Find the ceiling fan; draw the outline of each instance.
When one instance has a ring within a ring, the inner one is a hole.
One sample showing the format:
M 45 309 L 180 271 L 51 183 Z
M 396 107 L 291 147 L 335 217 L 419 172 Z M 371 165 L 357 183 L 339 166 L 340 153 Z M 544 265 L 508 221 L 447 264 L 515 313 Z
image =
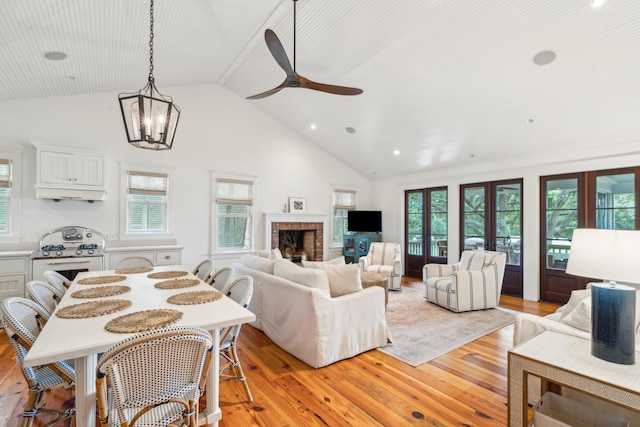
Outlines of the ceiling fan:
M 280 85 L 272 89 L 262 93 L 248 97 L 246 99 L 259 99 L 267 97 L 276 93 L 285 88 L 289 87 L 296 88 L 300 87 L 338 95 L 358 95 L 364 92 L 362 89 L 318 83 L 310 80 L 300 75 L 296 71 L 296 4 L 297 0 L 293 0 L 294 6 L 294 39 L 293 62 L 293 68 L 280 41 L 274 32 L 270 29 L 265 30 L 265 39 L 267 46 L 275 60 L 286 73 L 286 78 Z

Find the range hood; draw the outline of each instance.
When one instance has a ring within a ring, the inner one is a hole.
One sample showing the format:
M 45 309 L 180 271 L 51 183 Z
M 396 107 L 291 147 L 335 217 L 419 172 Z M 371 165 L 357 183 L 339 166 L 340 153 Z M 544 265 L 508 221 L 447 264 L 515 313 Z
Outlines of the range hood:
M 85 190 L 75 189 L 53 188 L 46 188 L 38 187 L 36 190 L 36 197 L 40 199 L 53 199 L 54 201 L 69 200 L 87 201 L 91 203 L 95 201 L 104 201 L 106 196 L 106 191 L 100 190 Z

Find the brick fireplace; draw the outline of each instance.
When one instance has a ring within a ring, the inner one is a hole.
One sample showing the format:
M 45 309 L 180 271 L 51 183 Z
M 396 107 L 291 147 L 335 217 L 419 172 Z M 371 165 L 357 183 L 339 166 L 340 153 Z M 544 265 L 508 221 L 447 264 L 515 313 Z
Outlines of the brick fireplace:
M 291 214 L 265 214 L 265 242 L 269 242 L 269 248 L 279 248 L 285 257 L 291 258 L 295 261 L 299 260 L 302 256 L 311 261 L 323 261 L 326 247 L 327 217 L 319 215 Z

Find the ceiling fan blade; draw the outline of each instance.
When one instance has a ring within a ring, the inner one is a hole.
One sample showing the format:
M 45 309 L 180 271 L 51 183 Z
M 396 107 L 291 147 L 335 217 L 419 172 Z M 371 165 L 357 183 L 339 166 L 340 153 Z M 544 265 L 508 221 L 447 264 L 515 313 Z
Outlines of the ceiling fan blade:
M 265 32 L 265 40 L 269 50 L 276 61 L 285 72 L 288 78 L 292 77 L 294 72 L 286 53 L 285 49 L 275 33 L 272 30 L 268 29 Z
M 245 99 L 261 99 L 267 97 L 276 93 L 288 86 L 289 79 L 287 77 L 283 83 L 276 87 L 272 89 L 265 92 L 248 97 Z
M 358 88 L 339 86 L 326 84 L 322 83 L 318 83 L 310 80 L 302 76 L 299 76 L 300 86 L 305 88 L 328 93 L 340 95 L 358 95 L 363 93 L 363 90 Z

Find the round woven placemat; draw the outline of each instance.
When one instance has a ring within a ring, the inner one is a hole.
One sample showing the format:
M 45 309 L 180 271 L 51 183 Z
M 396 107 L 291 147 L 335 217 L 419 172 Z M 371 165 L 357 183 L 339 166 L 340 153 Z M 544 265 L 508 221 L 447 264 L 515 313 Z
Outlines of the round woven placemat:
M 200 282 L 196 279 L 176 279 L 172 280 L 167 280 L 156 283 L 153 287 L 160 289 L 176 289 L 190 287 L 198 285 Z
M 180 277 L 184 276 L 188 274 L 190 274 L 186 271 L 164 271 L 160 272 L 152 273 L 147 276 L 148 278 L 157 279 L 166 279 Z
M 200 304 L 209 302 L 217 300 L 222 298 L 222 293 L 214 290 L 205 290 L 201 291 L 187 292 L 174 295 L 168 298 L 167 301 L 170 303 L 178 305 L 189 305 Z
M 58 317 L 70 319 L 77 319 L 94 317 L 114 313 L 125 309 L 131 306 L 132 302 L 128 300 L 122 300 L 114 299 L 112 300 L 94 301 L 77 304 L 64 307 L 55 312 Z
M 99 287 L 80 290 L 72 293 L 71 296 L 75 298 L 95 298 L 111 296 L 122 294 L 130 291 L 132 289 L 127 286 L 102 286 L 104 287 Z
M 130 268 L 126 268 L 114 270 L 116 274 L 133 274 L 146 273 L 154 270 L 153 269 L 152 267 L 134 267 Z
M 78 280 L 78 283 L 84 285 L 94 285 L 114 283 L 126 280 L 126 276 L 98 276 L 92 277 L 85 278 Z
M 138 333 L 171 325 L 181 319 L 183 314 L 179 311 L 171 309 L 156 309 L 137 312 L 121 316 L 111 320 L 105 325 L 105 329 L 110 332 L 119 333 Z

